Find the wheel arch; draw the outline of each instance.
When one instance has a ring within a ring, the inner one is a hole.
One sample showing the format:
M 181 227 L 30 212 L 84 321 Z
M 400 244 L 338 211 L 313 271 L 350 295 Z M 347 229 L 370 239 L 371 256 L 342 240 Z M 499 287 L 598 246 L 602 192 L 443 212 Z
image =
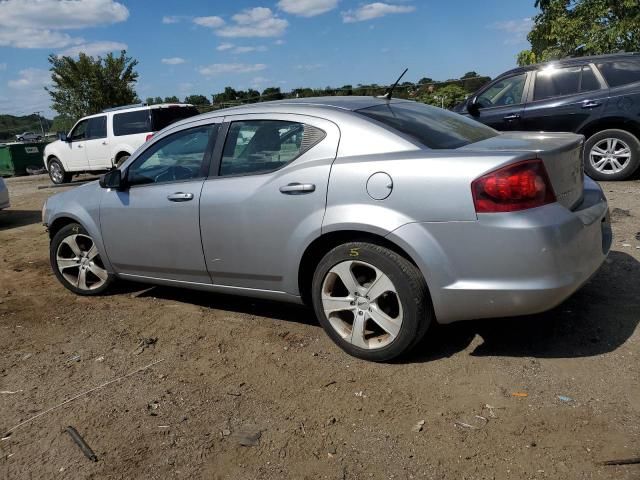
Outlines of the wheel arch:
M 628 118 L 622 117 L 608 117 L 598 119 L 582 127 L 578 133 L 584 135 L 587 140 L 595 134 L 601 131 L 611 129 L 616 129 L 625 131 L 633 135 L 640 140 L 640 125 Z
M 349 242 L 363 242 L 370 243 L 390 249 L 410 262 L 419 269 L 418 265 L 410 255 L 400 246 L 381 235 L 369 232 L 357 230 L 339 230 L 325 233 L 313 240 L 306 248 L 301 258 L 298 271 L 298 286 L 301 297 L 305 304 L 310 304 L 311 300 L 311 285 L 316 266 L 325 254 L 337 246 Z

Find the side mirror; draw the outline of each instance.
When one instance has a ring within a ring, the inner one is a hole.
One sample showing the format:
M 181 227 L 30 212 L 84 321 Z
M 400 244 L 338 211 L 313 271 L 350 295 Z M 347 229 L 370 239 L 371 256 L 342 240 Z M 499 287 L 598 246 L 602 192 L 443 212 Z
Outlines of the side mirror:
M 68 142 L 71 140 L 67 137 L 66 133 L 60 132 L 59 131 L 57 135 L 59 140 L 64 142 Z
M 480 112 L 480 105 L 478 102 L 478 97 L 476 96 L 467 101 L 467 112 L 473 116 L 478 116 Z
M 101 188 L 107 188 L 117 190 L 124 190 L 126 186 L 126 183 L 121 171 L 117 169 L 115 169 L 101 176 L 99 180 L 99 184 Z

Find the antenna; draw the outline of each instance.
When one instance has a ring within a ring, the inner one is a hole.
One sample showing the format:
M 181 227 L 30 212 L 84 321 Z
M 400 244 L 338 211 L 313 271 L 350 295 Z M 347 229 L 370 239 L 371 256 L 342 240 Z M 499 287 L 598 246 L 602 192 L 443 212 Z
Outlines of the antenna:
M 386 91 L 384 95 L 383 95 L 378 98 L 383 98 L 389 100 L 391 100 L 394 89 L 395 89 L 400 81 L 408 71 L 407 67 L 403 72 L 398 78 L 394 84 Z

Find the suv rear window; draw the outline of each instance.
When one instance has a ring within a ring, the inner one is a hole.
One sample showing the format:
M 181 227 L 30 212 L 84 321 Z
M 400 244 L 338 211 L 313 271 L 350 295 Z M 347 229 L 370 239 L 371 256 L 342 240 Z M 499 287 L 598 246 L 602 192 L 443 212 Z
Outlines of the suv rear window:
M 114 114 L 113 119 L 113 128 L 115 136 L 121 136 L 151 132 L 150 110 L 148 109 L 134 111 Z
M 402 102 L 376 106 L 358 110 L 358 113 L 375 120 L 409 137 L 431 149 L 453 149 L 477 142 L 496 136 L 498 133 L 490 127 L 458 114 L 423 104 L 412 102 Z
M 167 107 L 151 109 L 151 120 L 154 133 L 163 129 L 176 121 L 191 117 L 199 114 L 198 110 L 192 106 L 184 106 L 186 107 L 179 106 L 171 107 Z
M 602 73 L 610 87 L 616 87 L 633 83 L 640 82 L 640 60 L 633 61 L 629 60 L 622 61 L 617 61 L 597 64 L 599 69 Z

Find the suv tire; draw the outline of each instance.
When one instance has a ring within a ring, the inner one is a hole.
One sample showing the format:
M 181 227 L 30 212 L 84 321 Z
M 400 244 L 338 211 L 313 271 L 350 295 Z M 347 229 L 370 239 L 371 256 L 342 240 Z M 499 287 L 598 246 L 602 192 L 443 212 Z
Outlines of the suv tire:
M 595 180 L 606 181 L 625 180 L 633 175 L 640 165 L 640 141 L 632 134 L 624 130 L 616 129 L 607 129 L 593 135 L 585 142 L 584 159 L 585 173 Z
M 426 283 L 420 271 L 409 261 L 388 248 L 364 242 L 351 242 L 334 248 L 325 255 L 316 268 L 312 283 L 312 299 L 315 312 L 322 326 L 332 340 L 348 354 L 365 360 L 379 362 L 387 361 L 406 353 L 422 339 L 434 317 L 431 300 Z
M 52 157 L 48 164 L 48 172 L 51 179 L 54 184 L 60 184 L 69 183 L 72 178 L 72 174 L 65 171 L 61 163 L 56 157 Z

